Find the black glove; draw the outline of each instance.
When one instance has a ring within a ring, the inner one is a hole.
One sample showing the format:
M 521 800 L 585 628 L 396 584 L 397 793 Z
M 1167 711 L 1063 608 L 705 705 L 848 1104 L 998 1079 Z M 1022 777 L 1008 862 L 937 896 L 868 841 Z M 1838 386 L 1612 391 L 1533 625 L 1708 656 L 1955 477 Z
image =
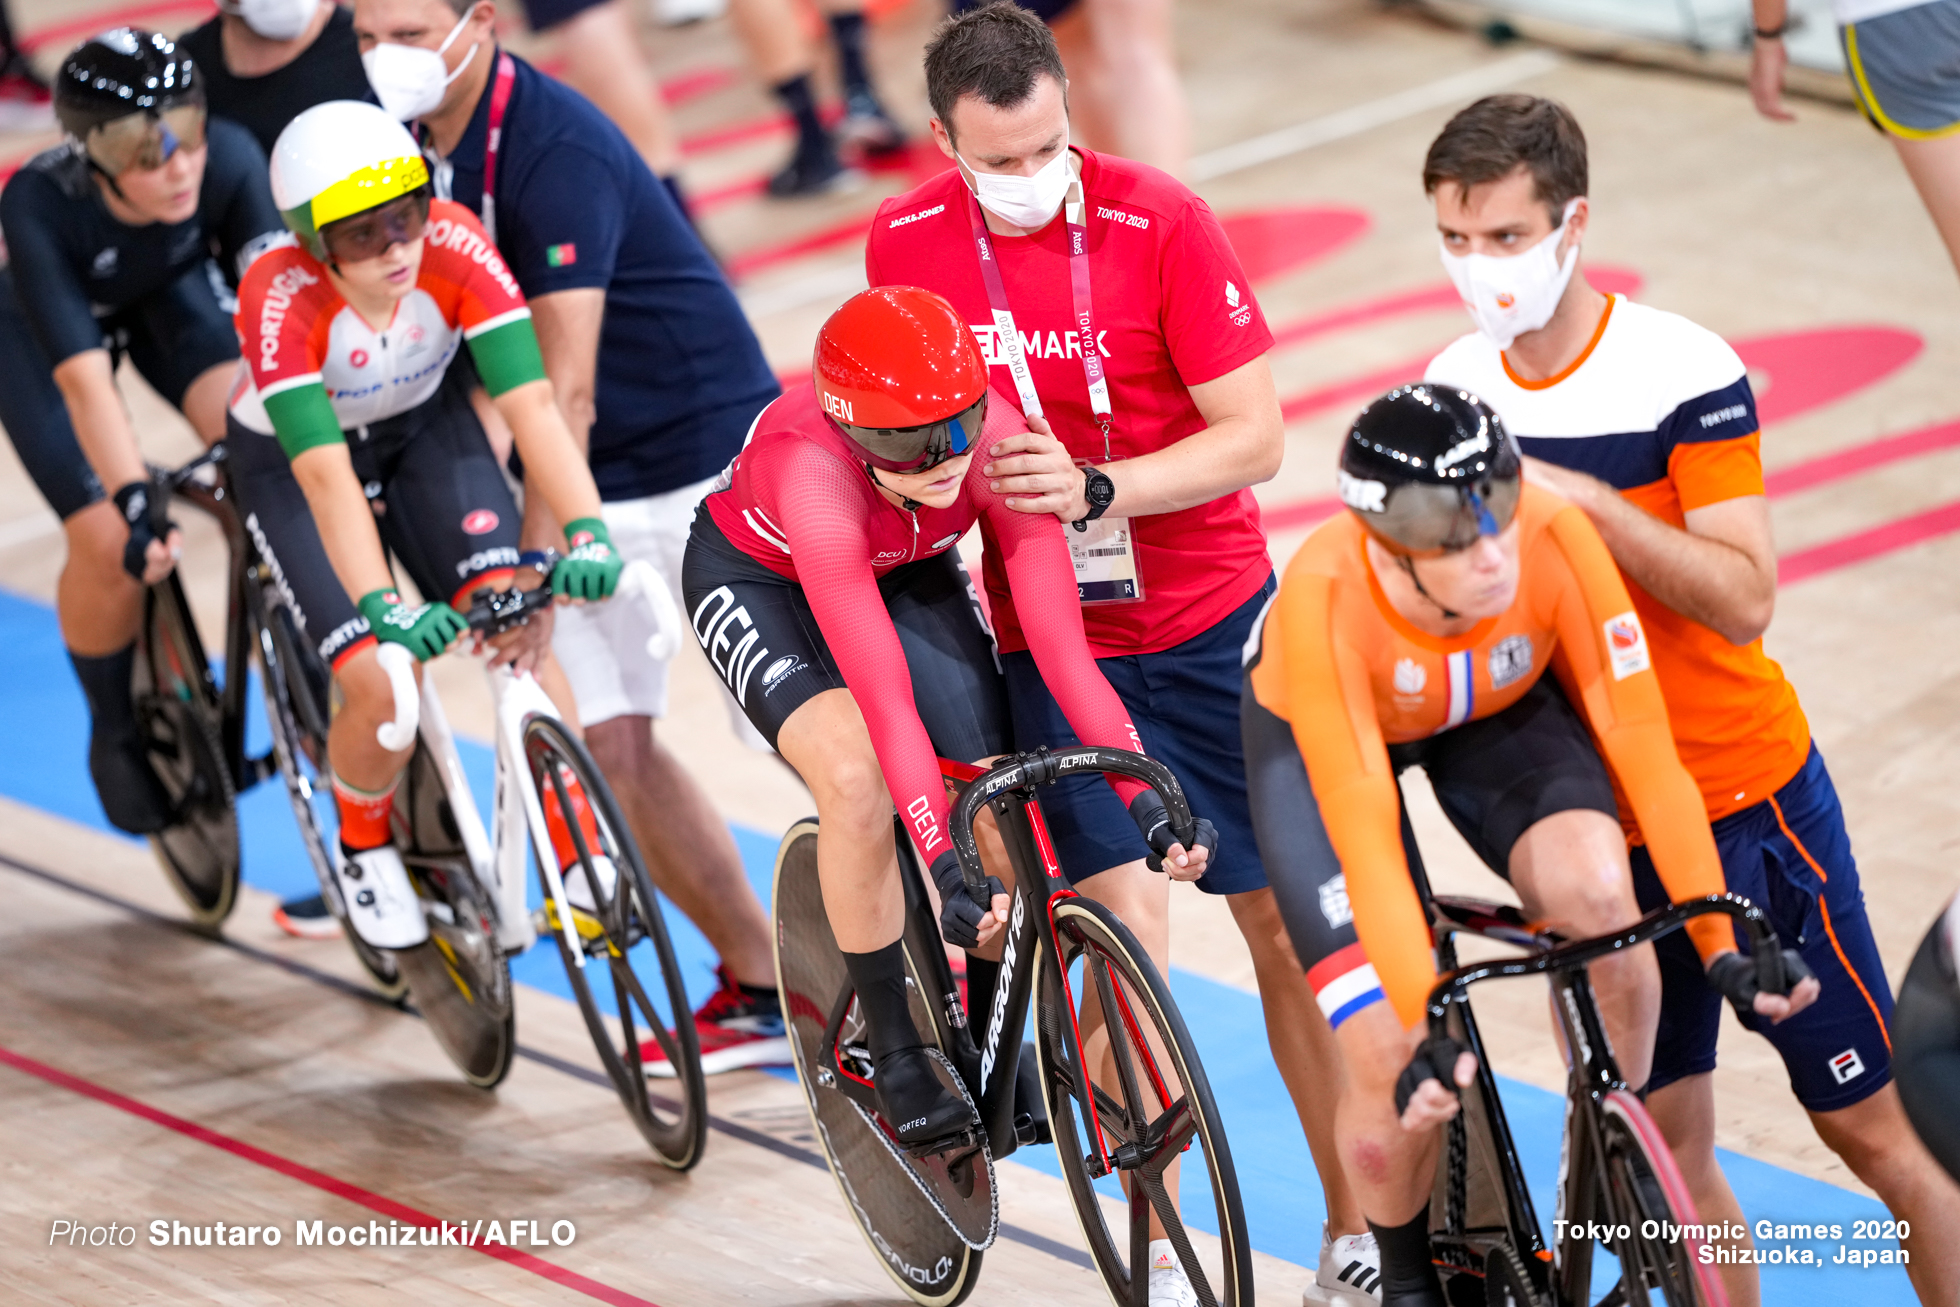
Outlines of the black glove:
M 931 875 L 940 893 L 942 903 L 941 920 L 942 934 L 946 942 L 969 950 L 978 946 L 979 925 L 992 913 L 991 897 L 1007 893 L 1004 884 L 995 876 L 986 877 L 987 906 L 974 903 L 965 881 L 962 869 L 955 853 L 949 850 L 936 857 L 931 867 Z
M 1736 952 L 1728 952 L 1719 956 L 1707 967 L 1706 978 L 1709 985 L 1730 1001 L 1738 1016 L 1746 1021 L 1757 1016 L 1753 1004 L 1754 997 L 1763 992 L 1786 995 L 1801 981 L 1814 977 L 1797 950 L 1783 949 L 1780 956 L 1782 986 L 1776 987 L 1774 975 L 1767 977 L 1771 984 L 1764 983 L 1762 962 L 1768 962 L 1772 972 L 1778 967 L 1774 959 L 1759 959 Z
M 1164 872 L 1163 858 L 1174 844 L 1181 843 L 1173 831 L 1164 801 L 1154 790 L 1145 789 L 1129 803 L 1129 812 L 1151 851 L 1145 863 L 1152 872 Z M 1196 822 L 1196 833 L 1186 851 L 1190 853 L 1201 846 L 1209 854 L 1216 851 L 1218 841 L 1217 831 L 1207 819 L 1199 818 Z
M 148 480 L 137 480 L 125 484 L 116 491 L 113 498 L 129 529 L 129 535 L 123 554 L 123 565 L 126 572 L 140 583 L 143 579 L 147 563 L 147 547 L 154 540 L 166 538 L 170 531 L 177 529 L 177 523 L 164 518 L 162 536 L 157 533 L 157 515 L 152 513 L 151 498 L 154 488 Z
M 1398 1078 L 1395 1089 L 1395 1102 L 1398 1116 L 1406 1112 L 1410 1099 L 1423 1082 L 1434 1079 L 1460 1098 L 1460 1089 L 1455 1080 L 1454 1070 L 1462 1054 L 1470 1052 L 1468 1047 L 1448 1035 L 1426 1040 L 1419 1048 Z

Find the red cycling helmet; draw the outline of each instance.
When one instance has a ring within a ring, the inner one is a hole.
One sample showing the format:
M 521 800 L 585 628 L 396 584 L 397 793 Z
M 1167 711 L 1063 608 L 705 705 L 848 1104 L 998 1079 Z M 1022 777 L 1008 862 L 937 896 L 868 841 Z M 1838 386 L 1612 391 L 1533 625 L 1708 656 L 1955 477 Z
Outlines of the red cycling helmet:
M 945 298 L 913 286 L 881 286 L 856 294 L 833 313 L 820 331 L 815 354 L 814 387 L 825 414 L 871 466 L 902 473 L 922 471 L 966 452 L 984 422 L 989 370 L 973 333 Z

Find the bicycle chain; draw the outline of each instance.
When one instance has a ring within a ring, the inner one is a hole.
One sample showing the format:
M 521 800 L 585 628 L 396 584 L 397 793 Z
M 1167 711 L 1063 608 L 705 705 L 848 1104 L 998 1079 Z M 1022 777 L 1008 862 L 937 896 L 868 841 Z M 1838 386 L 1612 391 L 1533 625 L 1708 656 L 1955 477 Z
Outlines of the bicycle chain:
M 978 1110 L 963 1080 L 943 1053 L 934 1048 L 926 1048 L 924 1052 L 943 1066 L 972 1113 L 980 1136 L 979 1154 L 987 1175 L 990 1203 L 988 1233 L 983 1241 L 977 1243 L 961 1230 L 934 1189 L 916 1169 L 911 1159 L 873 1115 L 854 1099 L 846 1098 L 871 1131 L 903 1169 L 954 1235 L 974 1251 L 984 1251 L 991 1247 L 998 1234 L 999 1222 L 997 1178 L 990 1147 L 978 1122 Z

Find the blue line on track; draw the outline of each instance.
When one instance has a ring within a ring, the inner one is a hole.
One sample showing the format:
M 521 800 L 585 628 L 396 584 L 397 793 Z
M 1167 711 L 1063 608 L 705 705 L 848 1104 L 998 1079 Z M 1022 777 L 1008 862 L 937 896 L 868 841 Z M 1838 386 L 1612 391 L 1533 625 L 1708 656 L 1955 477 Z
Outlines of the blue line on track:
M 1183 1012 L 1204 1014 L 1191 1027 L 1227 1126 L 1255 1248 L 1311 1269 L 1316 1262 L 1324 1206 L 1310 1158 L 1287 1094 L 1267 1051 L 1261 1008 L 1255 996 L 1176 968 L 1171 981 Z M 86 772 L 86 713 L 50 608 L 40 603 L 0 593 L 0 729 L 0 795 L 125 839 L 106 823 Z M 1883 1206 L 1863 1196 L 1724 1150 L 1720 1160 L 1750 1220 L 1790 1224 L 1839 1224 L 1849 1236 L 1853 1221 L 1885 1218 Z M 1835 1307 L 1912 1302 L 1912 1289 L 1901 1267 L 1858 1269 L 1828 1264 L 1836 1245 L 1800 1240 L 1827 1261 L 1822 1267 L 1770 1266 L 1762 1269 L 1763 1299 L 1777 1307 Z M 313 892 L 316 886 L 283 792 L 275 779 L 242 797 L 239 804 L 246 881 L 256 887 L 285 897 Z M 1505 1102 L 1542 1218 L 1551 1219 L 1563 1101 L 1554 1094 L 1505 1078 Z M 696 929 L 670 907 L 667 918 L 694 1003 L 713 990 L 714 955 Z M 521 982 L 569 999 L 570 990 L 554 950 L 542 946 L 513 961 L 513 975 Z M 737 825 L 733 831 L 750 879 L 767 902 L 776 841 Z M 462 757 L 486 813 L 493 765 L 489 748 L 464 740 Z M 1183 1184 L 1193 1215 L 1210 1204 L 1198 1167 L 1186 1167 Z M 1015 1160 L 1052 1175 L 1060 1175 L 1051 1149 L 1017 1152 Z M 267 746 L 257 693 L 247 743 L 257 751 Z M 1074 1246 L 1079 1236 L 1071 1229 L 1048 1232 Z

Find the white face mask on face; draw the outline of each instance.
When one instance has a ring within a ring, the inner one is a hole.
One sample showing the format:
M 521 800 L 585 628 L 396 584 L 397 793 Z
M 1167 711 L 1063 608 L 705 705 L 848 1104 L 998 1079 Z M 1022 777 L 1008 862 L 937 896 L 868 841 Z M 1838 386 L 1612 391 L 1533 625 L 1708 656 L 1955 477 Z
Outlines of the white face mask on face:
M 383 108 L 403 123 L 426 116 L 440 107 L 445 89 L 462 75 L 481 44 L 473 44 L 454 72 L 448 71 L 442 56 L 473 16 L 466 13 L 436 50 L 393 43 L 380 43 L 361 57 L 368 79 Z
M 1031 176 L 1009 175 L 980 172 L 962 159 L 962 174 L 981 205 L 1009 224 L 1025 230 L 1037 229 L 1046 225 L 1061 208 L 1073 180 L 1069 163 L 1069 151 L 1065 143 L 1056 157 Z
M 292 40 L 303 34 L 319 7 L 319 0 L 232 0 L 222 6 L 224 12 L 240 17 L 253 33 L 267 40 L 278 41 Z
M 1508 347 L 1518 336 L 1542 328 L 1552 318 L 1575 269 L 1580 246 L 1575 242 L 1561 262 L 1556 250 L 1579 203 L 1576 199 L 1567 203 L 1560 226 L 1524 253 L 1506 258 L 1481 254 L 1455 255 L 1445 247 L 1440 251 L 1443 265 L 1478 328 L 1502 350 Z

